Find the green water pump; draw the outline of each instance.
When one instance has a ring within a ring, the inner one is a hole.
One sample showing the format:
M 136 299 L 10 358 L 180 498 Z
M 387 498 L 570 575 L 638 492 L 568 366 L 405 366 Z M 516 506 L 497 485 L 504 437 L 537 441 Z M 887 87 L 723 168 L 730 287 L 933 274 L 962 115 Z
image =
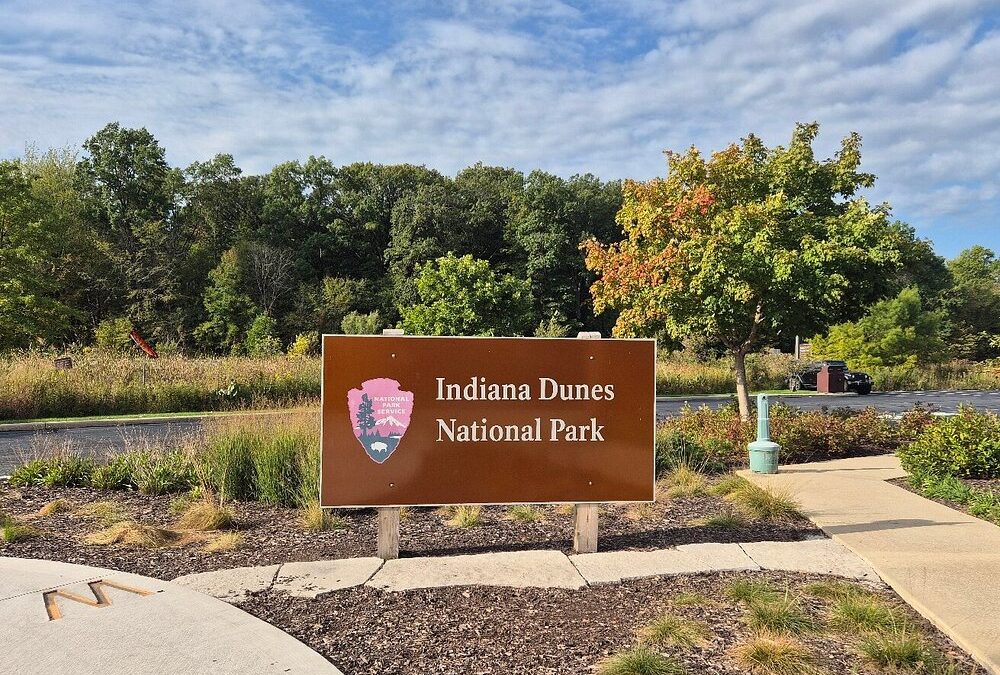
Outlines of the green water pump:
M 765 394 L 759 394 L 757 398 L 757 412 L 758 416 L 757 439 L 748 445 L 750 469 L 753 473 L 772 474 L 778 473 L 778 463 L 779 445 L 770 440 L 769 429 L 769 408 L 768 399 Z

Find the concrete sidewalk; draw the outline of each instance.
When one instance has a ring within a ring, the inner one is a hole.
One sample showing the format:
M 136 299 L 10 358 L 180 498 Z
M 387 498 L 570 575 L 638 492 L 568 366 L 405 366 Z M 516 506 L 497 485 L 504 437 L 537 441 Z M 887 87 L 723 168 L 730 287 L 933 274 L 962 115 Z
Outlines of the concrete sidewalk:
M 339 670 L 311 649 L 280 630 L 228 604 L 179 585 L 117 571 L 50 561 L 0 557 L 0 645 L 4 645 L 1 671 L 21 674 L 42 673 L 156 673 L 163 674 L 216 673 L 293 673 L 342 675 Z
M 635 578 L 730 571 L 778 570 L 839 576 L 881 584 L 873 569 L 844 547 L 826 538 L 792 542 L 718 543 L 691 544 L 651 551 L 612 551 L 568 556 L 559 551 L 548 550 L 522 551 L 434 557 L 414 557 L 385 561 L 375 558 L 357 558 L 226 569 L 178 577 L 173 582 L 228 601 L 237 602 L 251 592 L 276 591 L 300 597 L 314 597 L 323 593 L 363 585 L 390 592 L 464 585 L 577 589 L 600 584 L 612 584 Z
M 741 474 L 759 485 L 790 490 L 801 504 L 805 514 L 833 538 L 863 558 L 907 602 L 978 660 L 991 674 L 1000 675 L 1000 527 L 951 509 L 884 481 L 906 476 L 895 456 L 877 456 L 782 467 L 778 475 Z

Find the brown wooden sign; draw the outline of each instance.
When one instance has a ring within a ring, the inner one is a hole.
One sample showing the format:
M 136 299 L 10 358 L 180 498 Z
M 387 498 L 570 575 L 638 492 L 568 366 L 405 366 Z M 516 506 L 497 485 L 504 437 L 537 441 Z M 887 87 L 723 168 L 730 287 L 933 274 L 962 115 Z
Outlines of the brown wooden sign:
M 325 507 L 513 503 L 651 501 L 654 495 L 655 342 L 651 340 L 594 340 L 515 338 L 475 338 L 326 335 L 323 340 L 321 504 Z

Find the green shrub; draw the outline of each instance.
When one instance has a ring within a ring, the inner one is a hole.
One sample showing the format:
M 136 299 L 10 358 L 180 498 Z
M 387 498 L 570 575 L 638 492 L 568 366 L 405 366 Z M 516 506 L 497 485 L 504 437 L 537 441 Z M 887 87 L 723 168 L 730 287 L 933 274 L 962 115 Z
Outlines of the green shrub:
M 287 350 L 287 356 L 294 358 L 304 358 L 316 354 L 319 349 L 319 334 L 314 332 L 298 334 Z
M 133 458 L 131 453 L 123 453 L 110 458 L 105 464 L 95 467 L 91 475 L 91 485 L 96 488 L 103 489 L 118 489 L 134 487 L 133 476 Z
M 133 344 L 130 335 L 134 325 L 127 318 L 121 317 L 101 321 L 95 331 L 95 346 L 100 349 L 115 351 L 123 351 Z
M 353 311 L 345 315 L 341 323 L 341 329 L 344 334 L 351 335 L 374 335 L 379 333 L 384 325 L 382 319 L 377 311 L 372 312 L 368 314 L 363 314 Z
M 24 487 L 42 485 L 50 464 L 47 459 L 36 458 L 25 463 L 15 468 L 12 472 L 9 478 L 9 484 L 14 487 Z
M 906 415 L 898 423 L 884 418 L 876 409 L 828 411 L 805 411 L 777 404 L 771 407 L 771 438 L 781 446 L 780 459 L 781 463 L 798 463 L 893 451 L 903 442 L 912 438 L 917 429 L 924 429 L 935 420 L 922 412 Z M 735 406 L 728 405 L 715 410 L 704 406 L 696 410 L 685 408 L 677 415 L 668 418 L 657 428 L 656 443 L 657 470 L 663 472 L 680 458 L 693 458 L 711 471 L 746 464 L 747 444 L 756 437 L 756 420 L 741 420 Z
M 277 323 L 275 319 L 264 314 L 260 314 L 255 318 L 247 332 L 244 347 L 247 355 L 253 357 L 265 357 L 272 356 L 282 353 L 281 341 L 277 336 Z
M 33 459 L 17 468 L 13 471 L 9 480 L 12 486 L 19 487 L 43 485 L 47 487 L 78 487 L 90 485 L 90 477 L 95 465 L 94 461 L 90 458 L 66 453 L 62 453 L 51 456 Z
M 1000 416 L 991 412 L 979 412 L 972 408 L 964 406 L 959 409 L 958 414 L 926 428 L 914 442 L 899 450 L 899 456 L 904 469 L 913 475 L 920 476 L 928 475 L 939 476 L 949 475 L 968 478 L 1000 478 Z
M 174 450 L 163 453 L 152 453 L 147 456 L 144 461 L 138 461 L 133 467 L 133 479 L 135 486 L 141 493 L 151 495 L 158 495 L 188 490 L 196 484 L 196 476 L 193 465 L 189 458 L 181 450 Z

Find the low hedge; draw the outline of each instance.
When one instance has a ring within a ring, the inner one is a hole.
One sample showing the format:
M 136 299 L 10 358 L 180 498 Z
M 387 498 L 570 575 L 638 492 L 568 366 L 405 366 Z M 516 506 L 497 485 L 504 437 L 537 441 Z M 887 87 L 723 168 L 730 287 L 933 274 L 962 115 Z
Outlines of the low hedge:
M 957 414 L 923 430 L 914 441 L 899 451 L 899 456 L 904 469 L 914 476 L 954 476 L 962 478 L 989 479 L 1000 478 L 1000 415 L 963 406 Z
M 934 425 L 935 419 L 926 409 L 916 408 L 906 413 L 898 420 L 889 419 L 873 408 L 861 410 L 805 411 L 778 404 L 771 407 L 771 438 L 781 446 L 779 461 L 784 464 L 790 464 L 892 452 L 915 438 L 925 429 Z M 657 435 L 657 468 L 661 471 L 679 462 L 697 465 L 709 470 L 719 470 L 745 465 L 748 457 L 747 445 L 756 438 L 756 419 L 742 420 L 734 404 L 715 410 L 705 407 L 683 410 L 679 415 L 668 418 L 659 425 Z

